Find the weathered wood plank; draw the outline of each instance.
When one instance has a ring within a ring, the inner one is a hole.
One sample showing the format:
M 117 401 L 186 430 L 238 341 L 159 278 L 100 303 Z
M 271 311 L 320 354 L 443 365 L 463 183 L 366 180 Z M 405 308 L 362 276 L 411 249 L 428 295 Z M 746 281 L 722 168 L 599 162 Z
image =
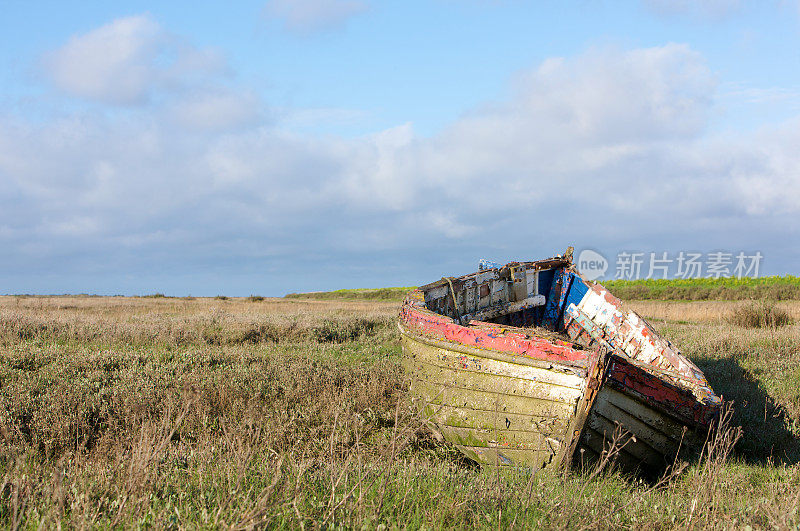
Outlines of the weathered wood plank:
M 546 400 L 571 403 L 577 401 L 582 394 L 580 390 L 539 381 L 510 376 L 494 375 L 434 365 L 418 359 L 413 368 L 417 378 L 432 383 L 445 383 L 452 386 L 516 396 L 524 396 Z
M 625 429 L 633 434 L 640 440 L 644 442 L 661 454 L 674 456 L 678 449 L 680 442 L 664 434 L 652 426 L 644 422 L 622 409 L 605 400 L 599 400 L 595 405 L 593 409 L 593 413 L 597 414 L 610 421 L 616 421 L 621 423 Z
M 403 347 L 417 345 L 429 346 L 442 349 L 446 352 L 521 365 L 541 368 L 553 372 L 559 372 L 585 378 L 588 354 L 566 342 L 553 342 L 549 338 L 511 334 L 499 334 L 484 327 L 466 327 L 455 324 L 451 319 L 444 320 L 431 312 L 417 312 L 411 309 L 408 318 L 416 328 L 408 328 L 402 323 L 398 323 L 402 338 Z
M 512 449 L 550 452 L 556 455 L 562 446 L 561 439 L 531 432 L 519 432 L 503 430 L 480 430 L 472 428 L 443 427 L 444 437 L 458 445 L 489 448 L 495 447 L 503 449 Z
M 490 302 L 489 297 L 481 298 L 481 302 L 486 301 L 486 307 L 480 305 L 479 310 L 473 313 L 463 315 L 461 319 L 470 320 L 483 321 L 523 310 L 545 305 L 547 299 L 542 295 L 536 295 L 513 302 L 503 303 L 493 306 L 487 306 Z
M 590 449 L 599 456 L 604 452 L 608 451 L 610 444 L 610 440 L 600 433 L 588 427 L 584 431 L 581 440 L 581 446 Z M 642 461 L 638 459 L 623 449 L 617 454 L 615 463 L 627 472 L 634 473 L 643 468 Z
M 510 413 L 506 412 L 496 417 L 493 411 L 476 413 L 475 410 L 452 406 L 429 404 L 423 408 L 422 414 L 442 426 L 467 427 L 488 430 L 497 428 L 518 431 L 527 431 L 548 434 L 565 434 L 569 424 L 568 420 L 555 417 L 541 417 L 528 414 Z M 500 426 L 495 426 L 496 419 Z
M 684 441 L 688 443 L 692 443 L 695 436 L 694 430 L 690 430 L 677 421 L 662 413 L 654 409 L 649 407 L 642 402 L 626 395 L 616 390 L 606 386 L 600 390 L 600 395 L 606 400 L 615 406 L 621 409 L 674 440 L 679 441 L 683 437 Z
M 445 368 L 449 368 L 491 375 L 507 376 L 576 389 L 581 389 L 585 379 L 575 374 L 529 365 L 523 362 L 515 363 L 508 361 L 501 361 L 478 356 L 472 356 L 425 344 L 408 338 L 404 338 L 403 345 L 405 358 L 415 358 L 429 364 Z
M 600 458 L 600 454 L 582 442 L 578 445 L 573 458 L 573 464 L 582 467 L 586 467 L 596 462 Z
M 570 419 L 575 413 L 576 405 L 562 402 L 556 402 L 528 397 L 504 395 L 445 385 L 434 384 L 420 380 L 412 381 L 412 389 L 415 394 L 426 403 L 452 406 L 470 409 L 476 411 L 507 413 L 520 413 L 524 412 L 541 417 L 554 417 L 562 419 Z
M 622 433 L 630 435 L 623 435 L 620 442 L 625 452 L 632 455 L 637 459 L 655 468 L 663 468 L 668 462 L 667 458 L 661 453 L 651 447 L 636 437 L 636 434 L 631 432 L 626 425 L 621 425 Z M 587 426 L 599 433 L 602 433 L 606 440 L 611 440 L 617 427 L 617 424 L 593 412 L 587 420 Z M 630 439 L 631 434 L 636 439 Z

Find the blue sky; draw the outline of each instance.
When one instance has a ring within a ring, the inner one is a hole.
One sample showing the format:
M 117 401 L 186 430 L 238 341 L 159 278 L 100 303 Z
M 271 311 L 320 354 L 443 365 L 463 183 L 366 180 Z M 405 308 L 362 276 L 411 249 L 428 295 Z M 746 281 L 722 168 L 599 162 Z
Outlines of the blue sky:
M 480 257 L 502 261 L 550 256 L 571 244 L 613 257 L 618 251 L 762 252 L 762 275 L 800 272 L 797 220 L 800 209 L 800 5 L 797 1 L 749 2 L 745 0 L 582 2 L 463 1 L 273 0 L 221 4 L 209 2 L 2 2 L 0 66 L 0 293 L 165 293 L 177 295 L 280 295 L 292 291 L 416 284 L 472 270 Z

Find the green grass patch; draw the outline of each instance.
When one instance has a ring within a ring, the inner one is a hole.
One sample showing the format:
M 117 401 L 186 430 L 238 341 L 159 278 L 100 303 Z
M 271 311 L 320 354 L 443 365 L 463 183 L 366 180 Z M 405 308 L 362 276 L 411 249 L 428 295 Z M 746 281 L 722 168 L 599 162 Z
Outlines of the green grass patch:
M 733 278 L 661 279 L 623 280 L 602 281 L 602 285 L 611 291 L 615 296 L 627 300 L 735 300 L 758 299 L 785 300 L 800 300 L 800 277 L 789 275 L 754 278 Z

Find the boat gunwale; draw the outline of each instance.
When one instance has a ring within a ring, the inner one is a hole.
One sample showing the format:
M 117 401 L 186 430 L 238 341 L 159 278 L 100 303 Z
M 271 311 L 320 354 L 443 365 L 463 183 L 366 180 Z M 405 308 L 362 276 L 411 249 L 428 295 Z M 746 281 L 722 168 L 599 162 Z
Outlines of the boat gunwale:
M 449 340 L 431 337 L 412 330 L 401 322 L 397 322 L 400 333 L 420 342 L 434 347 L 492 360 L 528 366 L 548 370 L 560 370 L 582 378 L 586 378 L 587 368 L 586 363 L 578 363 L 567 361 L 546 360 L 499 350 L 488 349 L 475 345 L 467 345 L 463 343 Z M 427 311 L 436 315 L 442 317 L 434 312 Z M 548 341 L 544 338 L 539 338 Z
M 499 273 L 506 269 L 523 266 L 527 270 L 532 270 L 537 271 L 551 269 L 561 266 L 571 266 L 572 262 L 567 258 L 563 256 L 557 256 L 550 258 L 536 261 L 510 262 L 499 267 L 495 268 Z M 448 278 L 444 278 L 425 285 L 419 286 L 416 290 L 425 291 L 438 287 L 448 285 Z M 464 280 L 475 276 L 481 272 L 472 272 L 456 277 L 450 277 L 450 281 Z
M 642 362 L 634 363 L 632 359 L 613 354 L 609 359 L 606 377 L 603 386 L 616 390 L 681 423 L 689 428 L 707 430 L 719 412 L 719 404 L 709 403 L 699 399 L 692 390 L 669 380 L 661 378 L 656 374 L 652 374 L 642 366 Z M 617 369 L 610 366 L 615 363 L 627 364 L 657 379 L 664 388 L 683 395 L 687 402 L 693 402 L 699 406 L 694 417 L 688 416 L 680 410 L 681 405 L 669 400 L 658 399 L 654 396 L 644 393 L 641 389 L 609 376 L 612 372 L 616 373 Z

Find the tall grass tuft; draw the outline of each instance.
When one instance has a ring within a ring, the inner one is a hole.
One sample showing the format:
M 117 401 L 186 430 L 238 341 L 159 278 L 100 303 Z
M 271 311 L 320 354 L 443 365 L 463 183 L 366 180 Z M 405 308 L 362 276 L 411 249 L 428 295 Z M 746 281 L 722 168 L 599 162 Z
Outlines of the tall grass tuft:
M 783 309 L 778 307 L 772 301 L 753 301 L 752 303 L 742 306 L 740 306 L 733 310 L 727 320 L 732 324 L 748 328 L 775 328 L 787 325 L 791 323 L 791 318 L 788 312 Z

